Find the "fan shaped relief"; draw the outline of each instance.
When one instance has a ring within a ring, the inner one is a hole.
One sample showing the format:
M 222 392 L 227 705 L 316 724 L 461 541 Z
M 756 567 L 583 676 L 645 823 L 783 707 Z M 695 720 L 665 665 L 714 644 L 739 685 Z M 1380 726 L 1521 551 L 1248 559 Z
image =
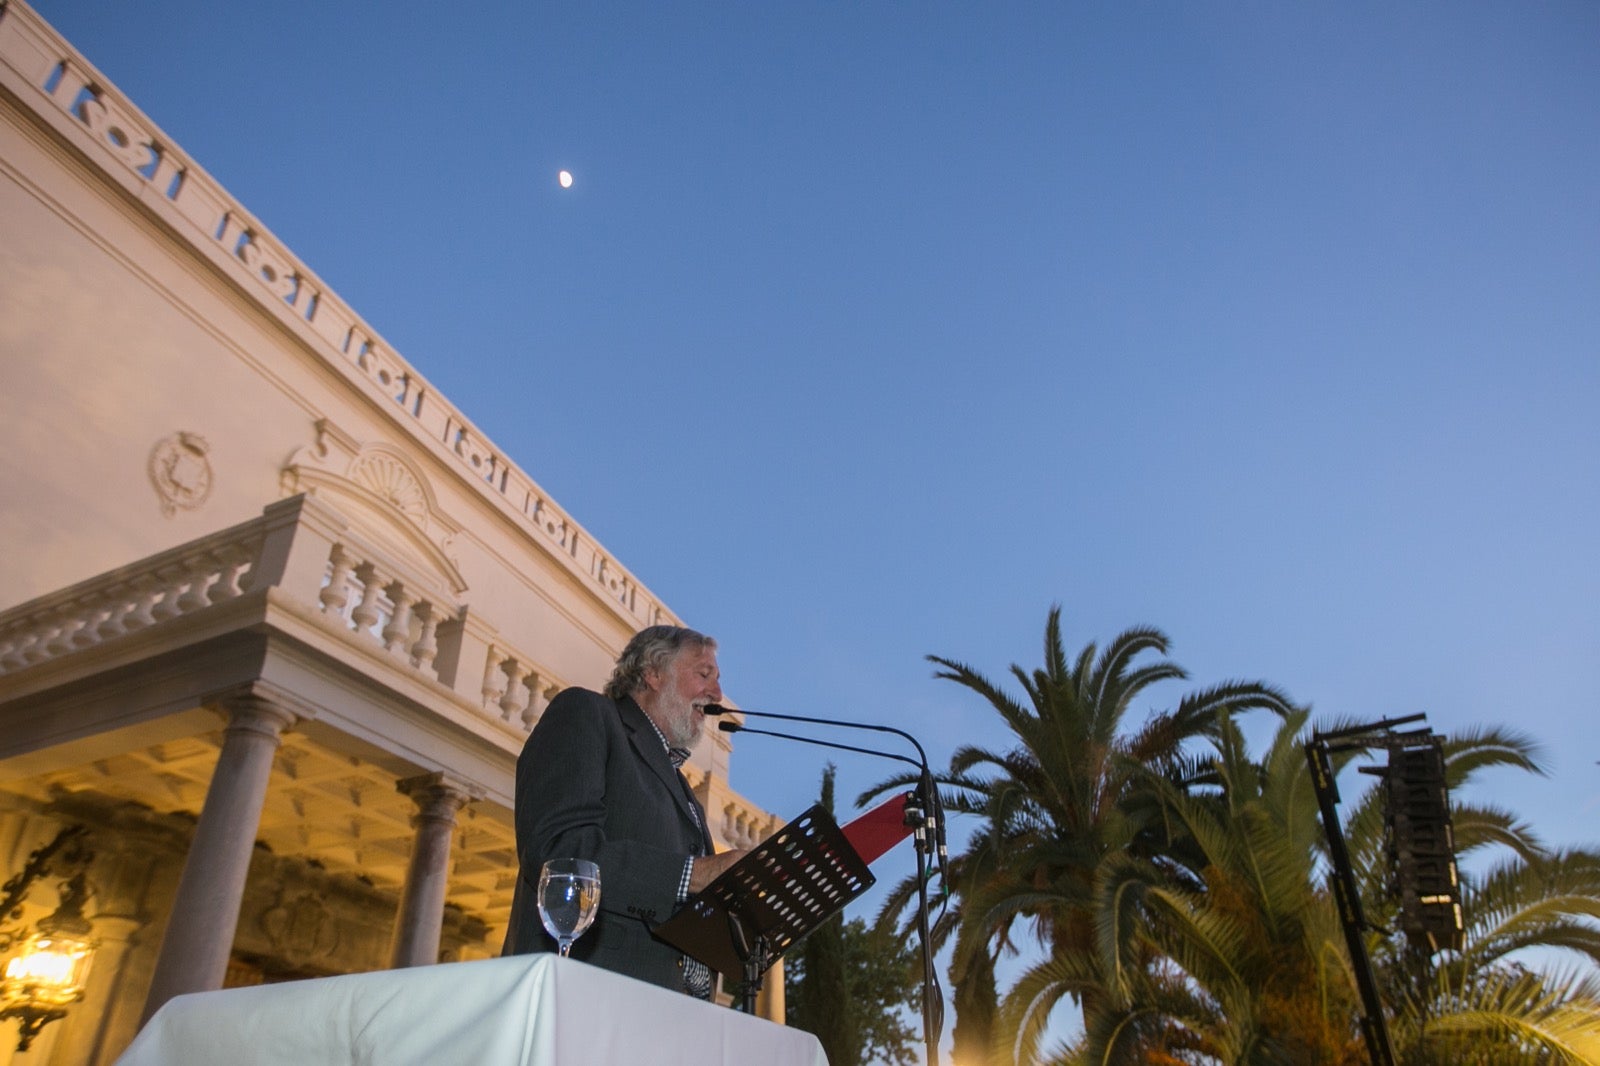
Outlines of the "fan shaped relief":
M 379 442 L 365 444 L 325 420 L 316 422 L 317 441 L 299 448 L 289 457 L 279 475 L 284 496 L 307 492 L 333 507 L 363 533 L 439 575 L 442 587 L 460 593 L 467 587 L 452 550 L 453 537 L 461 527 L 440 508 L 437 497 L 418 466 L 395 445 Z
M 354 461 L 349 473 L 350 480 L 365 487 L 419 525 L 425 526 L 429 511 L 428 496 L 418 478 L 395 456 L 380 452 L 363 454 Z

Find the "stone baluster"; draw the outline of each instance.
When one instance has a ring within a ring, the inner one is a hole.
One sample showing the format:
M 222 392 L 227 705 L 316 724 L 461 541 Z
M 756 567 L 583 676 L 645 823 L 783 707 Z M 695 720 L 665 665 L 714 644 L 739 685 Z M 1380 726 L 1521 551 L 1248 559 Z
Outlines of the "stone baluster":
M 485 709 L 498 705 L 506 690 L 506 675 L 502 667 L 501 651 L 491 644 L 487 654 L 481 692 Z
M 361 599 L 353 611 L 351 617 L 356 629 L 363 632 L 370 631 L 377 623 L 381 617 L 379 606 L 379 600 L 383 591 L 383 583 L 374 564 L 364 563 L 356 569 L 355 576 L 364 586 Z
M 70 652 L 73 646 L 70 638 L 80 622 L 72 606 L 67 606 L 55 610 L 39 634 L 24 650 L 24 656 L 31 663 L 43 661 L 51 656 Z
M 70 634 L 68 641 L 69 648 L 78 649 L 91 647 L 99 642 L 98 630 L 100 625 L 109 613 L 109 609 L 101 603 L 80 603 L 79 608 L 82 612 L 75 627 Z
M 518 716 L 529 700 L 527 687 L 523 683 L 528 674 L 528 669 L 519 661 L 513 658 L 506 661 L 504 667 L 508 682 L 505 692 L 499 703 L 503 719 L 507 722 L 514 722 L 519 720 Z
M 211 580 L 215 577 L 215 572 L 209 560 L 202 558 L 185 561 L 185 576 L 189 586 L 176 602 L 181 613 L 193 612 L 207 606 L 211 602 L 206 593 Z
M 48 636 L 48 630 L 42 627 L 27 629 L 20 626 L 13 628 L 0 655 L 0 664 L 9 669 L 19 669 L 29 664 L 29 649 L 40 646 L 42 638 Z
M 295 713 L 272 698 L 253 693 L 232 697 L 221 708 L 229 716 L 222 747 L 189 849 L 154 972 L 143 1016 L 145 1021 L 173 996 L 221 988 L 234 939 L 249 865 L 259 827 L 273 760 L 283 732 L 298 720 Z
M 245 572 L 253 562 L 256 552 L 241 545 L 232 545 L 218 550 L 214 555 L 219 573 L 218 579 L 208 591 L 208 602 L 217 603 L 242 595 L 241 585 Z
M 51 634 L 50 630 L 20 635 L 6 658 L 7 665 L 13 668 L 21 668 L 43 658 L 43 648 L 46 640 Z
M 49 657 L 48 645 L 60 636 L 61 624 L 58 612 L 45 615 L 36 625 L 18 634 L 12 649 L 7 658 L 7 662 L 20 667 L 44 660 Z
M 48 657 L 47 649 L 49 642 L 59 636 L 61 623 L 52 621 L 44 624 L 37 630 L 21 636 L 9 658 L 20 666 L 24 666 L 41 661 Z
M 389 587 L 389 595 L 394 607 L 389 621 L 381 633 L 385 651 L 407 657 L 409 653 L 408 645 L 411 633 L 412 608 L 418 601 L 418 597 L 407 589 L 401 581 L 396 580 Z
M 76 641 L 88 618 L 88 605 L 80 601 L 72 601 L 61 606 L 54 612 L 55 618 L 52 624 L 53 631 L 47 639 L 39 642 L 43 653 L 37 656 L 38 660 L 69 653 L 79 646 Z
M 162 566 L 155 571 L 155 577 L 162 589 L 161 599 L 151 608 L 151 615 L 157 621 L 166 621 L 183 613 L 179 603 L 183 589 L 184 574 L 180 568 L 172 566 Z
M 355 569 L 355 563 L 341 545 L 335 544 L 330 552 L 331 572 L 327 582 L 320 591 L 319 598 L 323 612 L 340 615 L 349 601 L 349 581 Z
M 553 690 L 541 675 L 531 672 L 526 683 L 530 697 L 521 717 L 521 721 L 525 731 L 530 731 L 549 702 Z
M 457 812 L 466 804 L 482 796 L 480 791 L 437 772 L 399 781 L 396 787 L 414 800 L 419 811 L 412 821 L 416 833 L 392 940 L 391 966 L 395 968 L 434 964 L 438 959 L 449 870 L 449 859 Z
M 103 613 L 93 631 L 93 643 L 99 643 L 116 638 L 124 633 L 123 620 L 129 609 L 127 589 L 123 586 L 114 585 L 104 594 L 103 605 Z
M 425 670 L 431 670 L 433 662 L 438 652 L 437 629 L 439 622 L 439 608 L 431 602 L 422 602 L 415 612 L 420 621 L 420 631 L 417 639 L 410 647 L 410 660 L 413 666 Z
M 154 609 L 161 600 L 159 584 L 154 576 L 146 574 L 136 578 L 132 583 L 132 608 L 124 619 L 124 630 L 130 632 L 142 629 L 155 624 Z

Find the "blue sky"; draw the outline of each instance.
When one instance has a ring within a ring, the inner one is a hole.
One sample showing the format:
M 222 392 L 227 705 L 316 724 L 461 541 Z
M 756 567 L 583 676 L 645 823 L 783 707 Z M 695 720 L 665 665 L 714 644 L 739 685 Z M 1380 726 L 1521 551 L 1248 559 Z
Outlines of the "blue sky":
M 1000 676 L 1010 663 L 1037 664 L 1046 611 L 1061 602 L 1070 649 L 1141 623 L 1164 628 L 1196 688 L 1232 678 L 1268 679 L 1328 718 L 1426 713 L 1435 729 L 1508 722 L 1544 744 L 1550 776 L 1486 782 L 1554 843 L 1595 842 L 1600 776 L 1600 8 L 1589 2 L 1412 4 L 358 4 L 39 1 L 40 11 L 686 621 L 719 636 L 728 694 L 748 708 L 892 722 L 917 734 L 940 763 L 958 743 L 1004 744 L 991 715 L 922 660 L 936 652 Z M 791 815 L 811 802 L 822 758 L 747 737 L 737 748 L 733 783 L 762 806 Z M 841 757 L 841 797 L 885 776 L 877 765 Z M 1149 708 L 1176 702 L 1175 686 L 1154 692 Z

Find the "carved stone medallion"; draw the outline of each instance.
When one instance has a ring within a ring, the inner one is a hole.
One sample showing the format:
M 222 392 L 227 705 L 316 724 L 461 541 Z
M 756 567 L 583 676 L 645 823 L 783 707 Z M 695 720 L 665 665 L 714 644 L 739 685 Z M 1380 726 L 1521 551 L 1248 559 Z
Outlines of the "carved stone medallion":
M 201 506 L 209 496 L 213 482 L 213 473 L 208 457 L 209 445 L 201 435 L 185 431 L 181 431 L 158 442 L 152 450 L 148 464 L 149 477 L 160 498 L 163 514 L 170 518 L 177 509 L 193 510 Z

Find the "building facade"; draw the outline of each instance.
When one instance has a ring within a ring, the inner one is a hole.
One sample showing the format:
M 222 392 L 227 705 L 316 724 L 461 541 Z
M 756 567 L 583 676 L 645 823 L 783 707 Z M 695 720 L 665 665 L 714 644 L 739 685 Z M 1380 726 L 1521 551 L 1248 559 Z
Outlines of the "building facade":
M 642 626 L 679 620 L 330 289 L 23 2 L 0 6 L 0 442 L 0 827 L 0 877 L 10 878 L 66 828 L 85 827 L 87 914 L 97 945 L 84 998 L 21 1054 L 0 1025 L 0 1063 L 109 1064 L 152 1009 L 174 994 L 231 985 L 496 955 L 517 876 L 512 819 L 514 760 L 551 695 L 570 684 L 599 687 L 621 646 Z M 751 846 L 781 825 L 728 788 L 729 737 L 711 733 L 685 768 L 721 846 Z M 42 877 L 0 932 L 16 938 L 60 902 L 59 878 Z

